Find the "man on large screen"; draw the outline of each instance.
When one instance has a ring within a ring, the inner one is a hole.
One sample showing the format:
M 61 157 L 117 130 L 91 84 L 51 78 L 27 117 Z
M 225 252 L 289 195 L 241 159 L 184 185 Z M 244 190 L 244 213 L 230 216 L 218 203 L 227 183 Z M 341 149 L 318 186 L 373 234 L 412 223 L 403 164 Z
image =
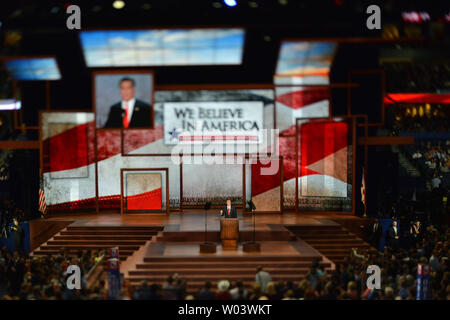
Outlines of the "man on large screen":
M 151 127 L 152 121 L 152 111 L 150 105 L 143 101 L 135 98 L 135 81 L 131 78 L 126 77 L 119 80 L 120 93 L 122 100 L 112 105 L 110 108 L 107 121 L 104 128 L 128 128 Z

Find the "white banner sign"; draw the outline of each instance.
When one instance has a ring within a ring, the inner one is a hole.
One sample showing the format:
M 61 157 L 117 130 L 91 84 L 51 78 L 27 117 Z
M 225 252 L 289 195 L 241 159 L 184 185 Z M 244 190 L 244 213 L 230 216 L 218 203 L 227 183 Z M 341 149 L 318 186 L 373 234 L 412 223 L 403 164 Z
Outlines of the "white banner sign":
M 172 102 L 164 103 L 164 138 L 166 144 L 176 144 L 180 143 L 187 144 L 199 143 L 203 144 L 216 143 L 229 143 L 258 144 L 262 142 L 263 117 L 263 110 L 264 106 L 262 101 L 239 101 L 235 102 Z

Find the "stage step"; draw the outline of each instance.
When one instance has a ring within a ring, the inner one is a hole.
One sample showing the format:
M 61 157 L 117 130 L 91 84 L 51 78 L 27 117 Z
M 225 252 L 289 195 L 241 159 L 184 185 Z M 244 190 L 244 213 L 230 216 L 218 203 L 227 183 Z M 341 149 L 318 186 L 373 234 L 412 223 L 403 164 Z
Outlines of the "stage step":
M 316 224 L 305 224 L 301 225 L 288 225 L 286 226 L 290 229 L 301 230 L 343 230 L 341 226 L 337 224 L 332 225 Z
M 80 240 L 51 240 L 47 242 L 47 245 L 54 245 L 63 246 L 67 244 L 74 245 L 84 246 L 85 245 L 96 245 L 104 247 L 123 246 L 132 246 L 130 245 L 139 246 L 145 244 L 145 240 L 101 240 L 103 239 Z
M 303 237 L 304 241 L 306 238 L 308 241 L 308 243 L 320 244 L 325 243 L 337 243 L 341 244 L 350 243 L 363 243 L 362 241 L 356 238 L 348 238 L 328 239 L 323 239 L 308 237 Z
M 255 281 L 255 272 L 249 274 L 239 274 L 217 275 L 211 275 L 207 274 L 199 275 L 194 274 L 192 275 L 186 275 L 179 273 L 178 274 L 179 277 L 185 277 L 188 282 L 193 281 L 212 281 L 219 281 L 222 279 L 226 279 L 230 281 Z M 151 275 L 147 276 L 130 276 L 125 279 L 135 282 L 141 282 L 146 279 L 149 283 L 162 282 L 167 280 L 168 275 Z M 275 275 L 271 276 L 272 280 L 277 281 L 299 281 L 306 275 L 307 271 L 303 274 L 291 274 Z
M 37 249 L 33 251 L 33 255 L 57 255 L 63 247 L 69 254 L 77 254 L 81 251 L 90 250 L 107 250 L 114 247 L 118 247 L 120 260 L 124 260 L 135 252 L 147 242 L 153 238 L 158 232 L 163 230 L 163 226 L 69 226 L 64 229 Z
M 115 244 L 107 245 L 101 245 L 91 244 L 81 245 L 75 244 L 71 242 L 67 242 L 66 244 L 60 245 L 47 244 L 46 243 L 45 248 L 58 250 L 61 248 L 65 248 L 75 250 L 90 250 L 107 249 L 115 247 L 119 247 L 119 250 L 138 250 L 140 246 L 138 245 L 113 245 Z
M 342 239 L 346 240 L 347 239 L 351 239 L 355 240 L 358 238 L 354 235 L 346 233 L 344 234 L 324 234 L 316 232 L 314 233 L 309 234 L 303 233 L 298 233 L 301 234 L 303 239 L 307 239 L 316 240 L 314 239 L 321 240 L 338 240 Z
M 199 263 L 203 262 L 242 261 L 258 261 L 262 262 L 267 261 L 312 261 L 321 257 L 315 256 L 285 256 L 281 255 L 277 256 L 271 255 L 259 255 L 255 256 L 249 255 L 247 256 L 199 256 L 191 257 L 193 256 L 181 257 L 145 257 L 143 262 L 150 262 L 148 263 L 157 262 L 188 262 L 190 261 Z
M 320 235 L 321 237 L 334 236 L 339 235 L 343 235 L 348 236 L 349 234 L 349 232 L 344 230 L 338 230 L 334 231 L 326 230 L 320 230 L 314 229 L 316 230 L 290 230 L 293 232 L 297 234 L 301 234 L 304 236 L 313 236 Z
M 312 265 L 311 261 L 232 261 L 210 262 L 205 263 L 191 262 L 184 262 L 176 261 L 174 262 L 154 262 L 142 264 L 137 264 L 136 269 L 170 268 L 190 268 L 194 267 L 200 269 L 216 268 L 227 267 L 252 267 L 255 271 L 258 266 L 266 268 L 272 267 L 273 268 L 308 268 Z M 329 263 L 322 262 L 319 264 L 325 268 L 332 266 Z
M 154 268 L 146 270 L 138 270 L 130 271 L 129 274 L 131 276 L 150 276 L 165 275 L 166 277 L 177 273 L 188 278 L 191 278 L 191 275 L 215 275 L 219 276 L 226 277 L 230 275 L 254 275 L 256 272 L 256 268 L 246 268 L 242 267 L 238 268 L 209 268 L 211 269 L 203 268 L 202 269 L 196 268 L 179 268 L 176 267 L 172 268 L 166 268 L 158 269 Z M 277 275 L 294 274 L 298 275 L 307 273 L 310 269 L 309 267 L 303 268 L 274 268 L 266 267 L 264 270 L 270 273 L 272 276 Z
M 371 250 L 371 246 L 367 243 L 341 226 L 288 226 L 289 230 L 296 235 L 296 237 L 303 240 L 329 259 L 335 263 L 342 263 L 346 257 L 350 257 L 352 248 L 367 250 Z
M 156 236 L 158 232 L 154 231 L 145 231 L 139 230 L 135 231 L 131 231 L 109 230 L 99 230 L 93 231 L 95 230 L 89 231 L 91 230 L 81 231 L 74 231 L 72 230 L 68 231 L 64 231 L 64 230 L 59 233 L 62 235 L 71 235 L 69 236 L 91 235 L 93 236 L 98 235 L 98 236 L 105 235 L 103 236 L 112 235 L 120 236 L 121 235 L 126 236 L 132 235 L 139 236 L 137 235 L 144 236 Z
M 82 231 L 88 231 L 86 230 L 93 231 L 93 230 L 100 231 L 110 230 L 123 231 L 127 231 L 131 232 L 140 231 L 154 231 L 158 232 L 163 230 L 165 228 L 161 226 L 72 226 L 68 225 L 67 230 Z
M 58 236 L 54 236 L 53 239 L 58 240 L 87 240 L 91 239 L 96 240 L 142 240 L 147 241 L 152 239 L 153 235 L 141 234 L 143 235 L 137 234 L 130 235 L 129 233 L 120 235 L 114 234 L 100 234 L 96 233 L 91 235 L 83 234 L 77 235 L 79 234 L 63 234 Z
M 324 249 L 349 249 L 357 247 L 360 248 L 369 248 L 370 246 L 366 244 L 362 243 L 346 243 L 334 242 L 332 243 L 321 243 L 317 244 L 313 243 L 308 243 L 311 244 L 315 248 L 319 250 Z

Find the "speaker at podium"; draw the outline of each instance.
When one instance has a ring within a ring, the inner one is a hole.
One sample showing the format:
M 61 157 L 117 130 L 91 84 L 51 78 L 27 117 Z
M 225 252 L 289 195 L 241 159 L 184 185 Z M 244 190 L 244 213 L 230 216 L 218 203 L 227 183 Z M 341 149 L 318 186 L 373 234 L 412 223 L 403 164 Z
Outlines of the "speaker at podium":
M 225 250 L 236 250 L 238 246 L 239 236 L 239 218 L 220 218 L 220 236 L 222 244 L 222 248 Z

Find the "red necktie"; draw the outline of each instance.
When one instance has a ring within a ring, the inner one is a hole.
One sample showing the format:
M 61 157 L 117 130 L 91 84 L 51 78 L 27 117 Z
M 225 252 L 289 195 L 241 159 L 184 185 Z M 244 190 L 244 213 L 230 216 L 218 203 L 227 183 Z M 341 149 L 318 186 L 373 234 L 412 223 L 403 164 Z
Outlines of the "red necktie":
M 123 126 L 124 128 L 128 128 L 129 124 L 128 115 L 128 102 L 125 102 L 125 114 L 123 118 Z
M 228 215 L 230 215 L 230 209 L 228 209 Z

